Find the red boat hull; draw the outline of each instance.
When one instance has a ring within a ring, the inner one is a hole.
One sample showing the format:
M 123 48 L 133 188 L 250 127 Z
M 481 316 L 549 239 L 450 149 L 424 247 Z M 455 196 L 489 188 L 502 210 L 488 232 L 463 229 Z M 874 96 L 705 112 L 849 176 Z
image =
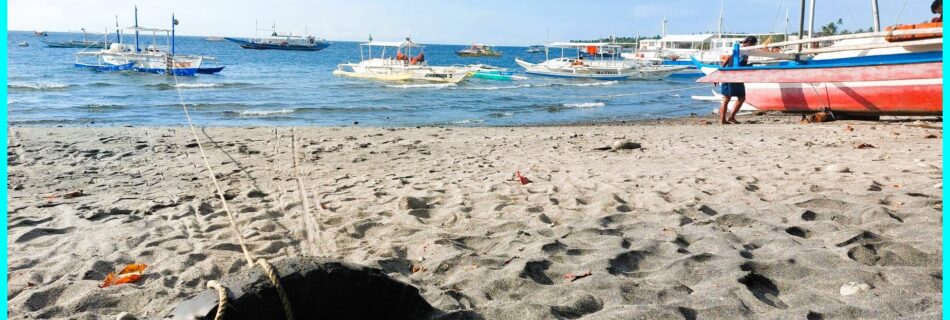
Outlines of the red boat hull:
M 764 70 L 718 71 L 699 81 L 704 82 L 715 80 L 734 82 L 746 82 L 747 101 L 761 110 L 801 113 L 809 113 L 827 110 L 834 112 L 881 115 L 942 115 L 942 62 L 912 64 L 867 66 L 844 68 L 827 68 L 784 70 Z M 746 81 L 734 81 L 740 79 Z

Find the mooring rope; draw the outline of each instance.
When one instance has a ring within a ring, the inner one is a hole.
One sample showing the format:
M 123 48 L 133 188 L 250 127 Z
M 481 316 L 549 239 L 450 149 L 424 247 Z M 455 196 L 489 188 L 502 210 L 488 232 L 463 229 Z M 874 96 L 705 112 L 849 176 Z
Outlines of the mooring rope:
M 186 104 L 184 103 L 183 98 L 175 71 L 172 67 L 170 71 L 174 80 L 177 94 L 196 144 L 197 144 L 201 155 L 220 200 L 234 230 L 245 258 L 246 258 L 249 266 L 255 265 L 251 254 L 246 246 L 244 237 L 239 228 L 236 220 L 227 204 L 227 201 L 222 191 L 206 154 L 202 146 Z M 280 277 L 269 262 L 262 258 L 257 260 L 257 264 L 264 272 L 275 287 L 283 307 L 286 319 L 293 320 L 292 309 L 283 288 L 280 284 Z M 221 320 L 219 316 L 223 317 L 222 307 L 227 301 L 226 290 L 224 295 L 221 294 L 222 290 L 218 289 L 219 300 L 218 304 L 219 308 L 215 320 Z M 213 285 L 209 282 L 208 286 Z
M 218 282 L 214 280 L 209 280 L 207 283 L 207 288 L 213 289 L 217 291 L 218 297 L 218 301 L 217 310 L 215 315 L 214 320 L 220 320 L 224 319 L 225 309 L 226 311 L 227 295 L 227 289 L 222 285 Z

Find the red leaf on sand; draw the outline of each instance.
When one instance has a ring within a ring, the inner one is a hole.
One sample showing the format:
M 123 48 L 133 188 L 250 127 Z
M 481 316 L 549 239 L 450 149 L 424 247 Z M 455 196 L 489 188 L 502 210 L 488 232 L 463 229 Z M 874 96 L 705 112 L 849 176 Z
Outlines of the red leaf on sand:
M 563 278 L 568 279 L 568 282 L 572 282 L 579 279 L 587 277 L 592 275 L 592 274 L 591 270 L 586 270 L 584 271 L 572 273 L 568 273 L 563 276 Z
M 519 181 L 522 185 L 525 185 L 531 182 L 528 178 L 524 177 L 520 172 L 521 171 L 516 171 L 516 173 L 515 174 Z
M 147 268 L 147 264 L 142 263 L 140 264 L 129 264 L 119 272 L 119 275 L 123 275 L 132 273 L 143 274 L 145 269 Z

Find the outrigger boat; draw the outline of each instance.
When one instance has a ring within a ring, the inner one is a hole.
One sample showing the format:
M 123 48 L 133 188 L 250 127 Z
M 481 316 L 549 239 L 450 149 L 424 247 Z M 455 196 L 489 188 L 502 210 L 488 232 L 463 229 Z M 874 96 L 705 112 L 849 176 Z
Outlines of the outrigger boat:
M 494 50 L 491 46 L 481 44 L 474 44 L 470 46 L 471 47 L 456 52 L 457 55 L 463 57 L 502 57 L 502 52 Z
M 741 54 L 785 60 L 780 64 L 721 68 L 712 70 L 709 75 L 698 80 L 703 83 L 745 83 L 748 103 L 755 105 L 760 110 L 796 113 L 826 113 L 870 115 L 942 115 L 942 22 L 890 27 L 883 31 L 815 38 L 741 48 L 734 45 L 733 54 L 736 58 Z M 775 52 L 769 48 L 795 45 L 799 48 L 792 52 Z M 814 44 L 834 41 L 832 46 L 821 48 L 805 48 L 804 44 Z M 875 30 L 881 30 L 877 16 Z M 802 1 L 802 12 L 806 4 Z M 872 3 L 876 11 L 876 1 Z
M 103 47 L 107 47 L 111 44 L 108 40 L 106 35 L 103 36 L 103 42 L 98 41 L 87 41 L 86 31 L 83 27 L 82 31 L 83 35 L 83 41 L 76 40 L 62 41 L 53 41 L 41 40 L 47 47 L 54 48 L 86 48 Z
M 540 53 L 542 52 L 544 47 L 541 45 L 532 45 L 525 51 L 528 53 L 532 53 L 532 54 L 536 53 Z
M 550 52 L 552 48 L 560 49 L 561 57 L 535 64 L 516 58 L 516 63 L 525 69 L 525 73 L 553 77 L 580 78 L 604 80 L 658 80 L 663 79 L 675 72 L 687 68 L 680 66 L 660 66 L 633 64 L 628 64 L 614 56 L 604 56 L 585 59 L 579 55 L 582 49 L 594 55 L 609 48 L 619 51 L 621 47 L 608 43 L 588 43 L 556 42 L 545 45 L 546 58 L 550 58 Z M 565 52 L 577 50 L 577 58 L 572 58 L 565 57 Z
M 409 38 L 402 42 L 387 42 L 371 41 L 360 45 L 361 62 L 357 63 L 347 63 L 338 65 L 338 69 L 333 72 L 334 75 L 348 77 L 387 81 L 419 81 L 449 83 L 457 83 L 465 79 L 472 70 L 464 67 L 429 66 L 425 60 L 424 47 L 413 42 Z M 413 49 L 419 49 L 419 53 L 412 57 Z M 376 48 L 376 52 L 374 56 L 374 48 Z
M 490 80 L 508 81 L 517 80 L 527 80 L 527 77 L 516 75 L 507 69 L 488 65 L 477 64 L 466 66 L 473 71 L 471 72 L 472 78 L 476 78 Z
M 239 44 L 243 49 L 266 50 L 308 51 L 319 51 L 325 49 L 330 45 L 328 41 L 311 36 L 302 36 L 290 34 L 280 34 L 276 31 L 276 27 L 272 27 L 272 32 L 270 38 L 249 39 L 245 40 L 227 37 L 223 39 Z
M 134 46 L 122 43 L 121 32 L 117 30 L 117 42 L 111 44 L 106 48 L 96 51 L 81 51 L 75 54 L 76 58 L 75 67 L 90 69 L 98 71 L 130 71 L 181 76 L 193 76 L 198 73 L 213 73 L 220 72 L 224 67 L 202 68 L 202 62 L 210 57 L 190 55 L 175 55 L 175 26 L 179 22 L 172 16 L 172 29 L 162 29 L 146 28 L 138 26 L 137 11 L 136 7 L 135 20 L 135 26 L 125 29 L 135 31 Z M 166 32 L 166 37 L 170 39 L 169 52 L 156 44 L 157 33 Z M 140 47 L 139 32 L 152 32 L 152 44 L 143 49 Z M 95 57 L 95 62 L 90 63 L 82 60 Z

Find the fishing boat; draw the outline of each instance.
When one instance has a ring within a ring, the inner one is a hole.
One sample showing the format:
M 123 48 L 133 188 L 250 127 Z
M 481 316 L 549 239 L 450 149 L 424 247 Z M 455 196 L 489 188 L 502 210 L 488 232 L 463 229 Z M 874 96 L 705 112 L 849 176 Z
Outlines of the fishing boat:
M 714 69 L 706 76 L 697 81 L 704 83 L 745 83 L 747 101 L 761 110 L 794 113 L 819 113 L 871 115 L 942 115 L 942 23 L 928 23 L 890 27 L 882 31 L 876 14 L 874 32 L 807 39 L 741 48 L 736 44 L 732 53 L 737 57 L 741 54 L 784 60 L 784 62 L 772 65 L 757 65 Z M 794 52 L 775 52 L 771 47 L 798 46 Z M 830 43 L 832 46 L 806 48 L 805 44 Z M 877 12 L 876 1 L 872 1 L 873 11 Z M 801 8 L 805 12 L 804 0 Z
M 302 36 L 291 34 L 279 34 L 276 30 L 275 24 L 269 31 L 271 31 L 270 37 L 262 37 L 254 39 L 249 39 L 245 40 L 227 37 L 223 39 L 239 44 L 243 49 L 264 50 L 310 51 L 319 51 L 329 47 L 329 42 L 324 39 L 320 39 L 310 35 Z
M 82 32 L 83 36 L 81 41 L 79 40 L 55 41 L 41 40 L 47 47 L 54 48 L 84 48 L 103 47 L 107 47 L 111 44 L 108 40 L 106 35 L 103 36 L 103 41 L 101 42 L 97 40 L 95 41 L 88 41 L 86 31 L 83 27 Z
M 543 52 L 543 48 L 545 48 L 541 45 L 532 45 L 525 51 L 528 53 L 534 54 Z
M 474 44 L 470 46 L 471 47 L 456 52 L 457 55 L 463 57 L 502 57 L 502 52 L 494 50 L 494 48 L 490 46 L 482 44 Z
M 194 76 L 199 70 L 206 57 L 191 55 L 176 55 L 175 48 L 175 27 L 179 21 L 172 16 L 172 29 L 161 29 L 140 27 L 138 24 L 137 7 L 135 13 L 135 26 L 124 29 L 134 31 L 134 45 L 122 43 L 121 30 L 116 30 L 116 36 L 117 42 L 111 44 L 106 48 L 95 51 L 81 51 L 75 54 L 76 58 L 75 67 L 103 71 L 130 71 L 181 76 Z M 152 32 L 152 44 L 142 48 L 140 44 L 140 32 Z M 169 39 L 170 43 L 167 47 L 156 45 L 159 33 L 165 33 L 164 38 Z M 93 61 L 86 61 L 93 58 Z
M 589 59 L 585 59 L 580 52 L 584 50 L 593 55 L 608 48 L 621 49 L 617 45 L 606 43 L 590 43 L 556 42 L 545 46 L 546 57 L 549 60 L 539 63 L 532 63 L 516 58 L 516 63 L 525 69 L 527 74 L 556 77 L 594 79 L 603 80 L 658 80 L 663 79 L 675 72 L 686 68 L 675 66 L 658 66 L 634 64 L 628 64 L 615 57 L 602 56 Z M 561 57 L 550 60 L 551 49 L 560 49 Z M 567 57 L 565 53 L 575 53 L 574 57 Z
M 339 76 L 386 81 L 417 81 L 447 83 L 457 83 L 465 79 L 472 70 L 465 67 L 430 66 L 425 59 L 424 46 L 414 43 L 408 37 L 406 41 L 396 42 L 390 42 L 370 41 L 359 45 L 361 62 L 340 64 L 333 74 Z M 418 49 L 418 54 L 414 55 L 413 49 Z
M 29 47 L 29 43 L 25 41 L 22 42 L 17 45 L 20 47 Z
M 48 32 L 46 31 L 34 31 L 34 36 L 40 37 L 44 37 L 48 36 Z

